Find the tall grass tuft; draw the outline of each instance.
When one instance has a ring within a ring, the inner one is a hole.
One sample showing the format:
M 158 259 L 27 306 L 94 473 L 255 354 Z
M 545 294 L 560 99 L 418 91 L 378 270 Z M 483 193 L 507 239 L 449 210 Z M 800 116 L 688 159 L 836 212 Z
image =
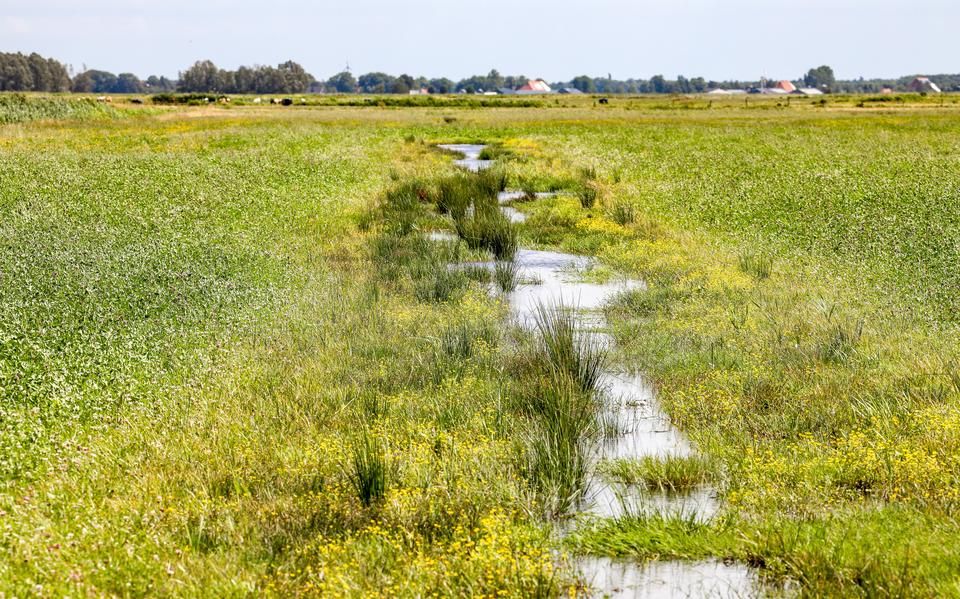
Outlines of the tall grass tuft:
M 451 358 L 463 360 L 471 357 L 479 343 L 492 347 L 496 345 L 499 337 L 498 330 L 493 324 L 482 321 L 460 321 L 443 331 L 440 338 L 440 347 L 445 355 Z
M 593 208 L 596 203 L 598 195 L 598 191 L 596 187 L 588 184 L 583 186 L 578 192 L 578 197 L 582 208 L 587 209 Z
M 388 231 L 398 236 L 406 236 L 414 231 L 418 220 L 422 214 L 421 201 L 429 197 L 429 193 L 424 185 L 417 181 L 400 184 L 388 189 L 381 204 L 381 209 Z
M 435 201 L 438 212 L 442 214 L 449 214 L 456 220 L 464 217 L 468 208 L 471 204 L 476 193 L 473 175 L 463 173 L 441 179 L 438 184 Z
M 362 428 L 360 433 L 353 437 L 350 458 L 347 474 L 362 504 L 368 507 L 381 499 L 385 496 L 388 484 L 388 476 L 389 466 L 385 448 L 382 442 L 372 435 L 366 428 Z
M 773 257 L 760 253 L 754 253 L 753 252 L 740 254 L 738 262 L 740 270 L 759 281 L 768 279 L 771 276 L 773 268 Z
M 628 201 L 617 199 L 613 203 L 608 210 L 608 215 L 611 220 L 622 226 L 634 223 L 637 218 L 636 209 L 634 204 Z
M 466 287 L 469 280 L 466 272 L 460 269 L 450 268 L 447 264 L 434 261 L 420 262 L 412 272 L 414 284 L 414 294 L 419 301 L 426 302 L 443 303 L 456 299 Z
M 816 353 L 821 361 L 831 363 L 838 363 L 846 361 L 853 353 L 861 338 L 864 324 L 863 319 L 852 321 L 833 322 L 828 327 L 826 332 L 816 344 Z
M 478 190 L 484 195 L 495 198 L 497 194 L 507 188 L 508 180 L 506 169 L 500 165 L 495 165 L 474 174 L 477 184 Z
M 600 467 L 603 473 L 628 485 L 641 485 L 652 490 L 675 492 L 684 492 L 695 488 L 706 482 L 709 472 L 709 463 L 703 457 L 692 455 L 686 456 L 668 455 L 666 456 L 644 456 L 638 459 L 620 459 L 605 463 Z
M 480 204 L 475 204 L 473 212 L 455 221 L 457 232 L 471 249 L 485 249 L 491 252 L 497 260 L 513 260 L 518 247 L 518 233 L 514 224 L 500 212 L 499 207 L 492 209 L 487 208 Z
M 519 265 L 514 261 L 498 261 L 495 266 L 494 271 L 494 279 L 498 287 L 502 292 L 507 293 L 515 290 L 518 284 L 519 272 Z
M 578 381 L 564 373 L 555 372 L 525 381 L 527 400 L 526 407 L 532 417 L 533 423 L 529 433 L 528 448 L 528 476 L 538 493 L 547 516 L 558 516 L 566 513 L 582 499 L 588 473 L 590 457 L 599 434 L 598 407 L 593 395 L 582 390 Z
M 553 305 L 539 304 L 536 309 L 535 316 L 536 328 L 540 334 L 544 359 L 555 370 L 571 377 L 583 392 L 597 391 L 607 356 L 606 348 L 594 338 L 583 334 L 577 329 L 577 321 L 573 310 L 558 303 Z
M 538 493 L 547 515 L 556 516 L 565 513 L 582 498 L 591 454 L 601 432 L 600 411 L 596 393 L 606 356 L 604 347 L 578 333 L 573 313 L 560 304 L 549 306 L 540 304 L 535 319 L 540 338 L 522 362 L 517 379 L 522 412 L 531 419 L 528 447 L 528 475 Z

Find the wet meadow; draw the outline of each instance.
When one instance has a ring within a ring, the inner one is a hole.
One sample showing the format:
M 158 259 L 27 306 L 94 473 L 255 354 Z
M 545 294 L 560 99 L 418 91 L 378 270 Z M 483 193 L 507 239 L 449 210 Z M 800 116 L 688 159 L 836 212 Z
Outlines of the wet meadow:
M 827 596 L 960 596 L 960 321 L 960 110 L 949 96 L 883 104 L 846 96 L 825 103 L 644 98 L 580 98 L 472 105 L 464 99 L 394 105 L 344 97 L 290 106 L 141 106 L 27 98 L 0 102 L 0 390 L 0 594 L 19 596 L 107 595 L 548 596 L 614 593 L 623 580 L 589 576 L 597 564 L 743 571 L 748 581 L 725 594 Z M 625 429 L 625 415 L 653 406 L 658 423 L 647 436 L 674 435 L 680 452 L 604 451 Z M 447 144 L 484 144 L 479 173 L 462 169 Z M 645 390 L 610 411 L 611 386 Z M 600 487 L 614 496 L 615 510 L 587 507 Z M 544 292 L 561 279 L 570 295 Z

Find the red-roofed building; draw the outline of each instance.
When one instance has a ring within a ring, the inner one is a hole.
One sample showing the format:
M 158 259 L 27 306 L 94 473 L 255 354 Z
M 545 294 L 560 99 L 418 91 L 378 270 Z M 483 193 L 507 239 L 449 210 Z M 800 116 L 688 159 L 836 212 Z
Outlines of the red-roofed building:
M 524 85 L 517 89 L 518 92 L 549 93 L 552 91 L 549 85 L 541 79 L 530 80 Z
M 797 89 L 793 83 L 788 80 L 780 80 L 774 84 L 773 88 L 783 90 L 784 92 L 791 93 Z

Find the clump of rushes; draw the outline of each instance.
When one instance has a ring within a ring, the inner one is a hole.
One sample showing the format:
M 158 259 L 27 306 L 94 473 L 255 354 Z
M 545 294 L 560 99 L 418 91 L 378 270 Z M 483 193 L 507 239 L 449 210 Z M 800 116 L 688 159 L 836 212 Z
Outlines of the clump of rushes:
M 440 346 L 444 354 L 454 359 L 465 359 L 471 357 L 478 344 L 492 346 L 496 345 L 498 337 L 498 329 L 490 323 L 483 321 L 461 321 L 444 330 L 440 338 Z
M 464 217 L 468 208 L 471 204 L 476 193 L 475 179 L 471 174 L 465 173 L 443 178 L 438 184 L 437 188 L 436 203 L 437 211 L 442 214 L 449 214 L 456 220 Z
M 412 272 L 414 283 L 414 294 L 419 301 L 441 303 L 456 299 L 467 285 L 468 281 L 466 273 L 459 269 L 449 267 L 446 263 L 434 260 L 429 260 L 418 263 Z
M 494 273 L 486 266 L 482 264 L 468 264 L 461 269 L 469 280 L 484 284 L 492 282 L 494 278 Z
M 863 319 L 851 320 L 830 321 L 826 331 L 816 345 L 816 353 L 821 361 L 829 363 L 838 363 L 846 361 L 853 353 L 862 336 L 864 323 Z
M 689 491 L 707 482 L 710 470 L 709 462 L 704 458 L 694 455 L 665 455 L 663 456 L 644 456 L 638 459 L 620 459 L 604 463 L 599 467 L 602 473 L 627 485 L 640 485 L 652 490 L 675 492 Z
M 552 369 L 570 376 L 584 392 L 597 391 L 606 358 L 606 349 L 595 339 L 580 333 L 577 329 L 577 321 L 571 309 L 558 303 L 553 305 L 539 304 L 536 309 L 535 318 L 536 327 L 541 338 L 543 357 Z
M 500 210 L 495 198 L 491 207 L 489 201 L 475 202 L 473 212 L 455 220 L 455 225 L 458 233 L 471 249 L 485 249 L 490 251 L 497 260 L 512 260 L 516 253 L 518 245 L 518 234 L 515 226 Z
M 763 280 L 767 279 L 771 276 L 773 267 L 773 257 L 764 254 L 751 252 L 741 254 L 738 261 L 740 270 L 758 280 Z
M 388 411 L 388 405 L 385 397 L 374 390 L 365 390 L 360 393 L 359 400 L 359 407 L 363 418 L 368 421 L 375 421 L 385 416 Z
M 565 373 L 554 371 L 523 382 L 527 399 L 525 405 L 532 420 L 528 443 L 528 477 L 537 491 L 546 515 L 553 517 L 565 514 L 582 499 L 589 467 L 589 460 L 599 433 L 597 414 L 599 410 L 594 395 L 583 391 L 579 383 Z
M 456 257 L 457 249 L 449 244 L 431 242 L 424 237 L 415 235 L 399 236 L 387 233 L 376 237 L 373 241 L 373 256 L 380 281 L 392 285 L 408 281 L 412 282 L 414 295 L 418 300 L 426 302 L 445 302 L 456 298 L 469 282 L 467 275 L 463 270 L 451 268 L 448 263 Z
M 596 187 L 590 184 L 585 184 L 578 192 L 578 198 L 583 209 L 592 209 L 596 203 L 598 195 L 598 191 Z
M 494 279 L 499 289 L 505 293 L 510 292 L 516 289 L 518 283 L 519 267 L 515 261 L 498 261 L 495 266 L 494 273 Z
M 501 160 L 513 158 L 514 156 L 513 152 L 499 144 L 491 144 L 493 145 L 488 145 L 480 152 L 479 157 L 482 160 Z
M 365 428 L 351 440 L 351 451 L 347 474 L 362 504 L 368 507 L 384 497 L 387 489 L 389 465 L 384 444 Z
M 636 222 L 636 208 L 631 202 L 619 199 L 614 201 L 608 210 L 608 215 L 611 220 L 622 226 Z
M 537 309 L 536 322 L 539 338 L 528 354 L 522 355 L 517 378 L 521 411 L 531 419 L 528 446 L 528 476 L 536 489 L 548 516 L 557 516 L 566 512 L 582 498 L 590 456 L 602 430 L 596 393 L 605 357 L 604 349 L 598 344 L 582 337 L 576 329 L 576 321 L 572 313 L 560 304 L 549 306 L 541 304 Z
M 394 234 L 400 236 L 408 235 L 414 231 L 418 220 L 422 214 L 421 201 L 429 198 L 430 194 L 427 186 L 419 181 L 412 181 L 391 187 L 386 193 L 380 208 L 388 230 Z
M 496 198 L 497 193 L 505 190 L 508 183 L 508 179 L 506 169 L 499 165 L 495 165 L 489 168 L 481 170 L 473 175 L 477 181 L 478 189 L 483 196 Z

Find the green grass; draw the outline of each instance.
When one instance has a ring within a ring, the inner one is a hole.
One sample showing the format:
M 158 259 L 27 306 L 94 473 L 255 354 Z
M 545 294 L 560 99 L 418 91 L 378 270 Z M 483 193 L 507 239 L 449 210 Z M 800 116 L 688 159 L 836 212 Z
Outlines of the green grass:
M 493 275 L 496 283 L 501 292 L 507 293 L 514 291 L 519 283 L 519 279 L 520 269 L 516 262 L 510 261 L 498 261 L 495 266 Z
M 605 476 L 628 485 L 639 485 L 651 490 L 675 492 L 689 491 L 702 485 L 710 479 L 710 464 L 701 456 L 645 456 L 637 459 L 619 459 L 601 464 L 600 470 Z
M 538 304 L 535 314 L 536 328 L 540 336 L 540 350 L 541 354 L 538 358 L 545 368 L 571 378 L 585 394 L 597 391 L 607 358 L 606 351 L 593 337 L 578 329 L 578 319 L 575 313 L 576 308 L 557 303 L 555 304 Z
M 739 267 L 745 273 L 749 274 L 758 280 L 763 280 L 769 278 L 773 271 L 773 258 L 767 255 L 755 253 L 744 253 L 739 256 Z
M 383 443 L 367 430 L 363 428 L 353 440 L 347 474 L 359 499 L 364 506 L 369 507 L 376 502 L 383 500 L 387 491 L 390 466 Z
M 316 98 L 331 107 L 175 107 L 118 119 L 36 109 L 0 130 L 0 366 L 0 593 L 63 595 L 458 595 L 559 595 L 577 586 L 554 556 L 559 542 L 542 518 L 568 512 L 581 491 L 589 453 L 599 435 L 593 353 L 582 354 L 575 330 L 555 320 L 533 339 L 504 334 L 505 308 L 485 287 L 496 274 L 470 275 L 450 264 L 488 260 L 500 231 L 506 241 L 596 255 L 606 272 L 645 279 L 648 288 L 626 292 L 606 309 L 618 345 L 605 359 L 650 374 L 662 405 L 705 457 L 724 512 L 710 524 L 683 517 L 643 515 L 586 525 L 568 541 L 572 550 L 645 559 L 733 558 L 776 580 L 795 579 L 808 596 L 956 596 L 960 423 L 957 330 L 957 146 L 960 118 L 949 95 L 943 107 L 931 100 L 859 109 L 857 98 L 831 97 L 828 105 L 624 98 L 608 108 L 573 98 L 532 110 L 520 103 L 416 104 L 409 110 L 383 109 L 361 97 Z M 565 194 L 526 202 L 523 227 L 502 231 L 495 217 L 477 225 L 479 243 L 430 243 L 420 231 L 455 228 L 450 215 L 496 214 L 495 192 L 507 185 Z M 458 172 L 432 143 L 496 141 L 512 156 L 498 173 L 478 177 Z M 362 494 L 349 473 L 361 429 L 390 449 L 381 499 L 376 475 Z M 630 474 L 664 489 L 697 480 L 697 468 L 657 462 Z M 602 194 L 593 208 L 584 209 L 575 193 L 586 177 Z
M 0 125 L 14 123 L 21 123 L 38 120 L 106 118 L 119 116 L 119 112 L 108 105 L 98 102 L 92 98 L 73 98 L 69 96 L 29 96 L 22 94 L 0 94 Z

